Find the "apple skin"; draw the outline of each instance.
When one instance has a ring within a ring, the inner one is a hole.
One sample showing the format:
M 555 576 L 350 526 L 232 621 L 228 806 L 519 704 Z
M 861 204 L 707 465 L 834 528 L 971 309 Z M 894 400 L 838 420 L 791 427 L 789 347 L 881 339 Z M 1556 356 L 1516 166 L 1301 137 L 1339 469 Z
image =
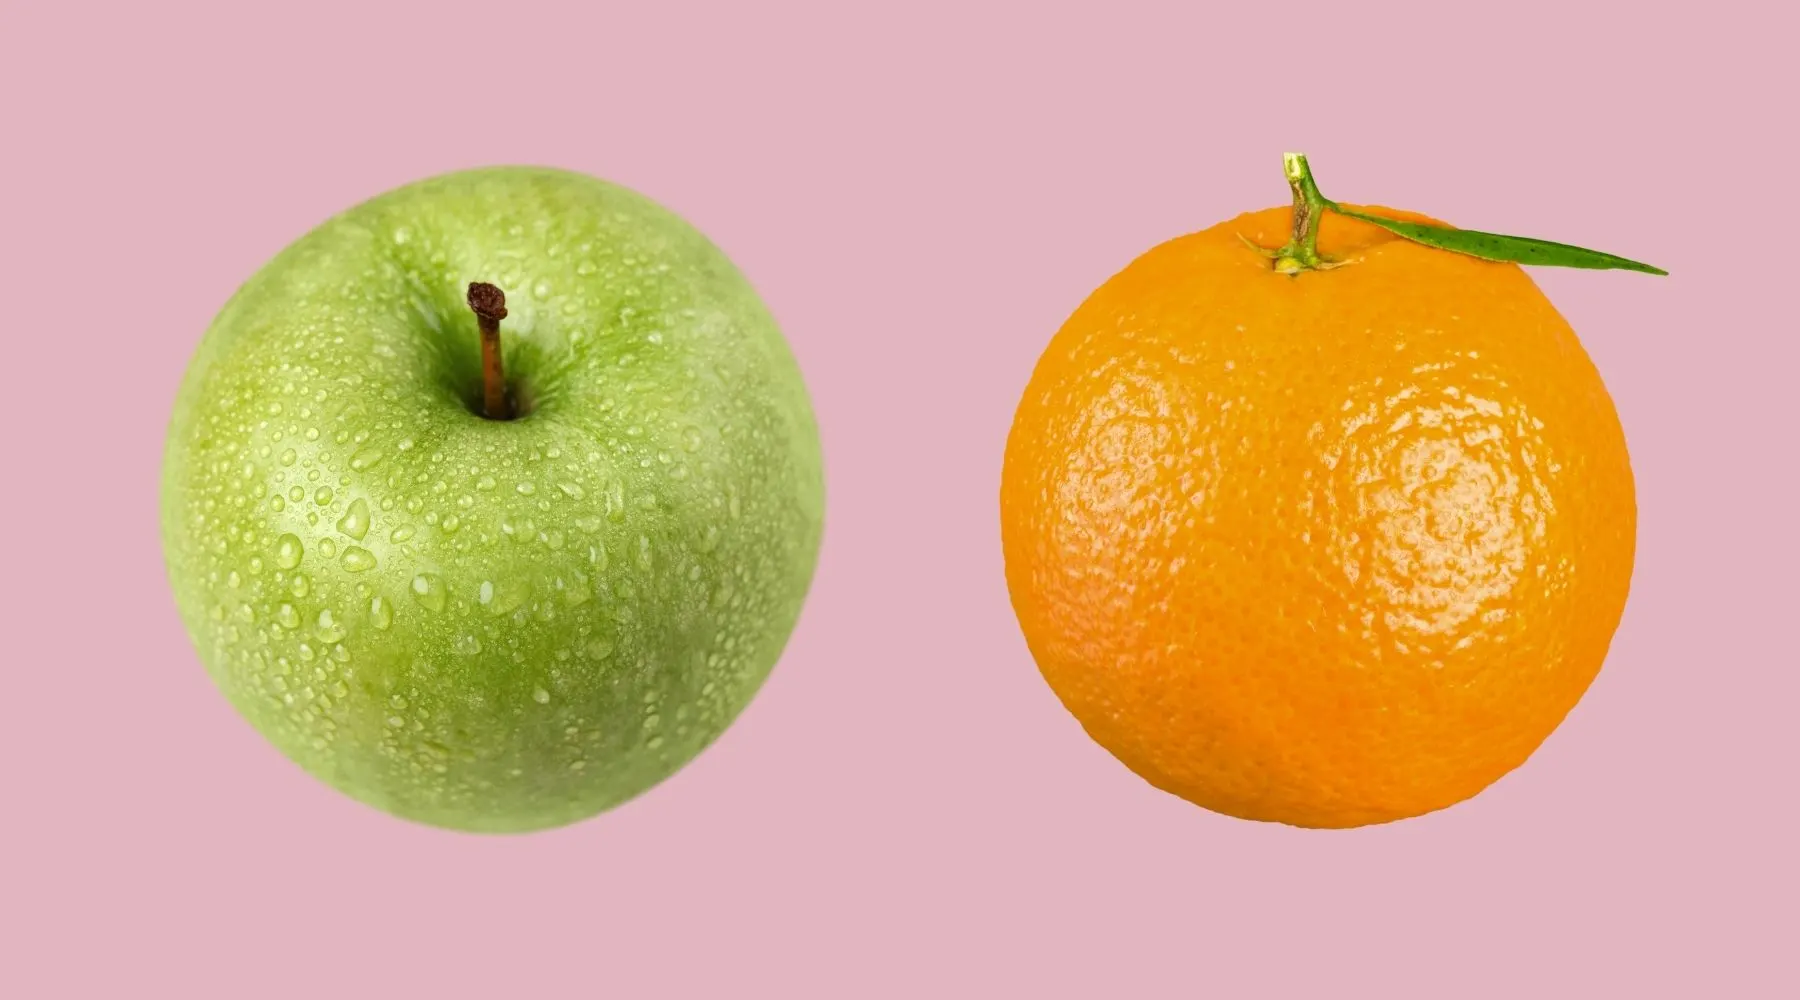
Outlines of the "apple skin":
M 331 219 L 281 252 L 236 293 L 211 324 L 182 382 L 166 440 L 160 523 L 169 575 L 184 624 L 215 683 L 245 719 L 306 771 L 359 800 L 410 820 L 469 831 L 523 831 L 569 824 L 613 807 L 664 780 L 720 735 L 761 686 L 793 630 L 816 564 L 824 515 L 819 435 L 800 373 L 770 314 L 724 254 L 681 219 L 641 195 L 585 175 L 543 168 L 497 167 L 443 175 L 391 191 Z M 464 295 L 474 281 L 494 282 L 509 295 L 502 337 L 508 379 L 529 412 L 508 422 L 480 416 L 479 332 Z

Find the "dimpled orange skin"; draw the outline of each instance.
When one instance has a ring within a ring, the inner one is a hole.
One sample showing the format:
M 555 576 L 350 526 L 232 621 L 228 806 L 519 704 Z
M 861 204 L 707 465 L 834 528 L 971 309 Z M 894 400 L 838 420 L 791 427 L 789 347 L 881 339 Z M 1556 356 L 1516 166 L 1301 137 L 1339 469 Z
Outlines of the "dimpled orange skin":
M 1410 243 L 1372 225 L 1328 213 L 1320 225 L 1320 252 L 1353 262 L 1335 269 L 1283 276 L 1238 237 L 1272 248 L 1287 240 L 1290 208 L 1259 211 L 1153 248 L 1091 295 L 1055 336 L 1032 375 L 1007 443 L 1001 492 L 1004 565 L 1015 611 L 1043 677 L 1092 738 L 1153 785 L 1222 814 L 1310 827 L 1349 827 L 1415 816 L 1466 800 L 1523 762 L 1564 718 L 1598 673 L 1626 601 L 1634 554 L 1636 501 L 1624 436 L 1610 397 L 1574 333 L 1522 269 Z M 1427 217 L 1371 207 L 1373 213 L 1430 223 Z

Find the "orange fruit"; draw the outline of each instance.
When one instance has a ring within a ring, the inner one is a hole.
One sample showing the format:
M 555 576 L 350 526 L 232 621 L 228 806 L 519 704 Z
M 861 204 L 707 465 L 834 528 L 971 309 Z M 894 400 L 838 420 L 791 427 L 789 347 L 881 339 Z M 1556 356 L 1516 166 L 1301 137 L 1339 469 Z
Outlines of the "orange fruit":
M 1093 739 L 1153 785 L 1222 814 L 1310 827 L 1348 827 L 1419 815 L 1469 798 L 1523 762 L 1555 729 L 1595 678 L 1625 605 L 1634 556 L 1635 496 L 1624 436 L 1609 394 L 1573 331 L 1522 269 L 1411 243 L 1367 222 L 1325 214 L 1317 248 L 1348 266 L 1284 275 L 1239 237 L 1274 247 L 1287 235 L 1293 210 L 1278 207 L 1157 245 L 1095 291 L 1056 334 L 1032 374 L 1008 438 L 1000 493 L 1006 580 L 1026 641 L 1046 681 Z M 1363 212 L 1430 223 L 1426 217 L 1371 207 Z

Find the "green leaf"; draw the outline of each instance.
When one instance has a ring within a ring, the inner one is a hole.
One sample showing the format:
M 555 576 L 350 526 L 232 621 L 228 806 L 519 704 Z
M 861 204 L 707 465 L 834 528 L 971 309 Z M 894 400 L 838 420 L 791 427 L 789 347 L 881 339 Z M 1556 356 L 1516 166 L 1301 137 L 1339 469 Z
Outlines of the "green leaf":
M 1344 208 L 1333 202 L 1327 202 L 1328 207 L 1337 213 L 1379 226 L 1414 242 L 1487 260 L 1543 266 L 1555 266 L 1594 269 L 1621 269 L 1666 276 L 1667 271 L 1650 265 L 1606 253 L 1538 239 L 1503 235 L 1396 220 Z

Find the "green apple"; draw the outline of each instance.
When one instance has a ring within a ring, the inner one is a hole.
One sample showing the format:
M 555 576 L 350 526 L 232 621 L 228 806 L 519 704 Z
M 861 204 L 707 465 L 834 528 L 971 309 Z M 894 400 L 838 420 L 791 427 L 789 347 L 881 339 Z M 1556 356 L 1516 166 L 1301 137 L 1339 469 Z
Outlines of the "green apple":
M 824 517 L 818 429 L 796 364 L 763 303 L 720 250 L 674 214 L 638 194 L 584 175 L 538 168 L 493 168 L 445 175 L 400 188 L 344 212 L 297 241 L 254 275 L 213 320 L 182 383 L 168 433 L 161 489 L 161 530 L 174 596 L 201 659 L 228 700 L 280 750 L 318 778 L 362 801 L 414 821 L 475 831 L 520 831 L 566 824 L 608 809 L 665 779 L 719 736 L 758 690 L 792 632 L 815 567 Z

